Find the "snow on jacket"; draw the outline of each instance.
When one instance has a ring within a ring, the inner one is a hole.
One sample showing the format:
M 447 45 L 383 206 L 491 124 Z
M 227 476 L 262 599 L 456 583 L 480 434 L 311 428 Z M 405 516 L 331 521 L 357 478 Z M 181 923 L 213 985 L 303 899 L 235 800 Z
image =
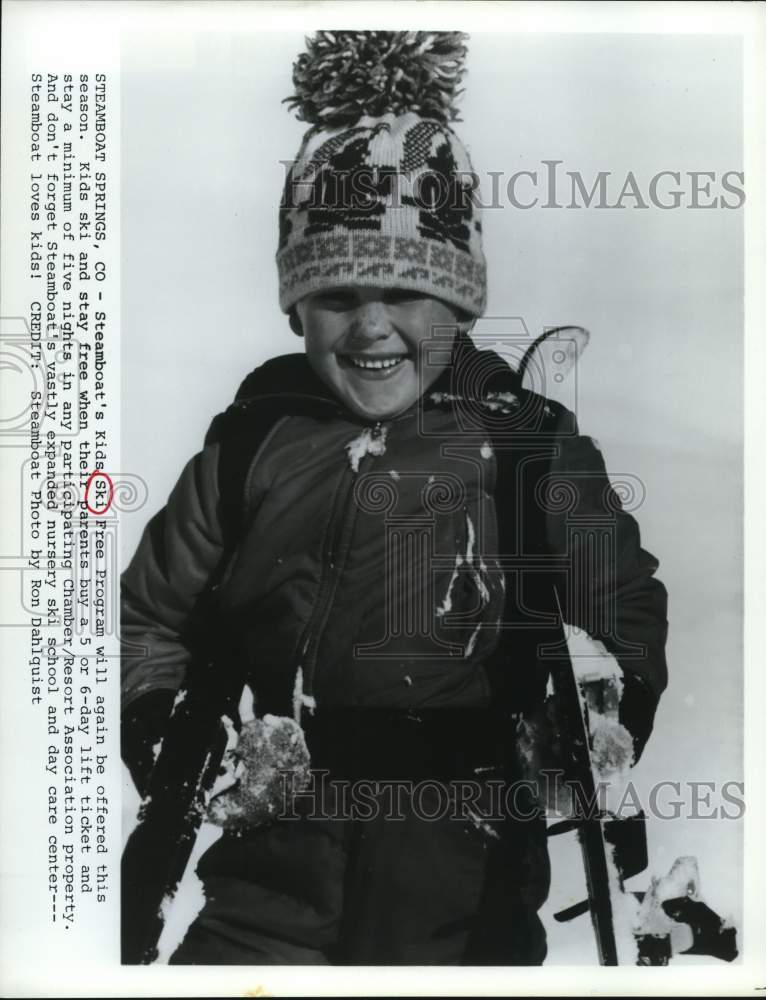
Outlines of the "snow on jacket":
M 619 662 L 627 681 L 621 715 L 641 748 L 650 731 L 656 702 L 665 686 L 666 592 L 654 575 L 658 562 L 641 547 L 638 527 L 610 485 L 602 457 L 591 438 L 580 435 L 573 414 L 559 404 L 522 389 L 514 372 L 496 355 L 465 342 L 455 351 L 454 362 L 408 412 L 374 425 L 345 410 L 312 371 L 304 355 L 288 355 L 268 361 L 246 378 L 232 407 L 213 422 L 204 449 L 187 464 L 164 509 L 149 523 L 122 581 L 123 708 L 152 690 L 176 691 L 195 652 L 194 623 L 201 601 L 215 579 L 219 628 L 226 637 L 226 656 L 245 657 L 259 714 L 292 715 L 299 707 L 503 707 L 522 712 L 543 701 L 551 656 L 567 656 L 561 618 L 600 639 Z

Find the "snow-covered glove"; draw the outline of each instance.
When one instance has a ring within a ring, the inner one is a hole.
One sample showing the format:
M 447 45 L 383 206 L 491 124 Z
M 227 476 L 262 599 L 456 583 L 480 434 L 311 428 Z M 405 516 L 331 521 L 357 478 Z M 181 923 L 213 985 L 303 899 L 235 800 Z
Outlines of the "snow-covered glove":
M 310 780 L 310 757 L 301 727 L 291 718 L 267 715 L 244 723 L 239 733 L 229 726 L 230 741 L 225 754 L 220 775 L 210 793 L 207 814 L 208 821 L 227 829 L 240 830 L 261 826 L 277 818 L 285 809 L 285 792 L 304 789 Z
M 618 721 L 601 714 L 591 711 L 589 717 L 591 744 L 591 762 L 594 770 L 600 779 L 608 781 L 618 775 L 626 773 L 634 761 L 634 746 L 632 734 Z
M 129 771 L 137 790 L 143 798 L 147 793 L 149 781 L 156 757 L 156 748 L 163 738 L 173 706 L 176 692 L 163 689 L 147 692 L 136 699 L 122 712 L 121 725 L 121 756 Z

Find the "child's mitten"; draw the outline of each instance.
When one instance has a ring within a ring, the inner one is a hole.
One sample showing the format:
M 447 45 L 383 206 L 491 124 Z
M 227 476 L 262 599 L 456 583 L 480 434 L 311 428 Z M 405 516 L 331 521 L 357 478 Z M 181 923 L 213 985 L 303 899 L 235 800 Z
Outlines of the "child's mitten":
M 240 830 L 265 825 L 286 811 L 285 796 L 306 786 L 310 779 L 310 758 L 302 728 L 291 718 L 267 715 L 244 723 L 238 735 L 231 728 L 229 745 L 224 758 L 221 773 L 212 790 L 208 806 L 207 817 L 210 822 L 228 829 Z
M 625 773 L 634 763 L 634 749 L 633 738 L 628 730 L 617 720 L 591 710 L 589 714 L 591 737 L 591 760 L 593 767 L 599 778 L 606 780 Z

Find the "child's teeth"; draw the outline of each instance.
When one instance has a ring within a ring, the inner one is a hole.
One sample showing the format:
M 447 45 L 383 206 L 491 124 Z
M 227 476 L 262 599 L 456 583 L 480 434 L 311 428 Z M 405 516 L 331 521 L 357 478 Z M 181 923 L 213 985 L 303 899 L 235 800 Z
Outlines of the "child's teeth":
M 403 358 L 378 359 L 374 360 L 370 359 L 351 358 L 352 362 L 356 365 L 363 368 L 380 369 L 392 367 L 400 362 Z

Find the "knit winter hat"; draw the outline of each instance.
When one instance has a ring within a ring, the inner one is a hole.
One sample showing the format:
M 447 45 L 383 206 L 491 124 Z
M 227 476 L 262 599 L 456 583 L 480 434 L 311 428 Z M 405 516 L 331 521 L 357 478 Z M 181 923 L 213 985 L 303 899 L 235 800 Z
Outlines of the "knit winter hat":
M 449 32 L 324 32 L 318 32 L 294 65 L 293 80 L 297 92 L 286 101 L 298 109 L 297 117 L 311 124 L 287 178 L 280 211 L 280 235 L 277 256 L 281 309 L 286 312 L 307 293 L 343 286 L 367 286 L 414 289 L 440 298 L 476 317 L 483 313 L 486 301 L 486 266 L 481 244 L 480 212 L 472 193 L 477 183 L 467 152 L 448 123 L 458 118 L 452 103 L 463 71 L 464 34 Z

